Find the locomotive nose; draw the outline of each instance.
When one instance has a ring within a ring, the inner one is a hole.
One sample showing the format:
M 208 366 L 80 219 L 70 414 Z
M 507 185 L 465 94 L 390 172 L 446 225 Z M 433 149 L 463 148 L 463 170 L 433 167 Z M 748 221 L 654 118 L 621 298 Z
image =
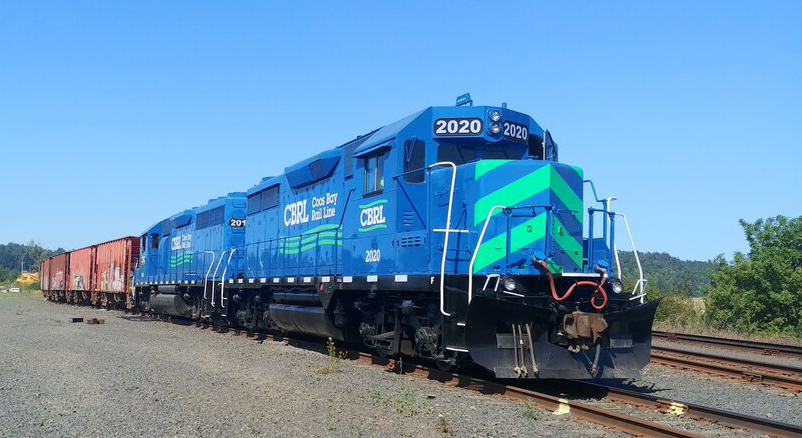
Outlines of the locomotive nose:
M 640 370 L 649 363 L 651 346 L 651 327 L 659 300 L 651 301 L 623 311 L 604 314 L 580 312 L 567 313 L 561 318 L 548 309 L 479 296 L 473 298 L 468 308 L 465 330 L 466 345 L 473 361 L 495 373 L 498 378 L 562 378 L 580 379 L 603 378 L 634 378 L 640 376 Z M 561 345 L 554 342 L 559 332 L 572 340 L 571 345 Z

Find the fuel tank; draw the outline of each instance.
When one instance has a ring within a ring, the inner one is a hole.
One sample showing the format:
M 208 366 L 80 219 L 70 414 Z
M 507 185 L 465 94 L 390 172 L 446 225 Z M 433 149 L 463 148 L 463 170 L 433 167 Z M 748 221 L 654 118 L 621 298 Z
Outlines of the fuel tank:
M 192 308 L 186 303 L 181 294 L 177 293 L 161 293 L 150 296 L 150 306 L 152 310 L 158 313 L 168 315 L 192 318 Z
M 271 304 L 269 307 L 270 316 L 277 326 L 282 329 L 289 332 L 303 333 L 323 337 L 330 337 L 337 340 L 344 340 L 343 331 L 335 326 L 322 307 L 314 307 L 298 305 L 278 304 Z

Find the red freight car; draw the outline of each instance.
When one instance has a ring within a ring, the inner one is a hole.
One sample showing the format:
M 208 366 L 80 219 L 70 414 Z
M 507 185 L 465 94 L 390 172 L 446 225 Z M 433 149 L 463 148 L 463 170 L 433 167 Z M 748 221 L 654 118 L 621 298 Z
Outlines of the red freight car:
M 139 253 L 139 237 L 129 236 L 52 256 L 41 263 L 41 286 L 44 296 L 53 301 L 89 304 L 111 308 L 127 307 L 130 302 L 132 287 L 133 271 L 138 261 Z
M 46 298 L 50 299 L 49 276 L 50 257 L 41 262 L 40 267 L 40 288 L 43 294 Z
M 139 237 L 128 236 L 96 245 L 94 271 L 93 275 L 92 304 L 110 307 L 126 307 L 130 296 L 133 273 L 139 254 Z
M 65 252 L 53 256 L 48 259 L 48 264 L 46 268 L 47 272 L 47 279 L 43 281 L 47 282 L 47 288 L 52 299 L 62 301 L 66 299 L 66 289 L 69 276 L 69 252 Z M 43 272 L 41 275 L 45 275 Z
M 69 258 L 69 277 L 67 283 L 67 288 L 66 297 L 68 302 L 75 303 L 89 301 L 93 283 L 93 267 L 95 263 L 95 245 L 71 251 Z

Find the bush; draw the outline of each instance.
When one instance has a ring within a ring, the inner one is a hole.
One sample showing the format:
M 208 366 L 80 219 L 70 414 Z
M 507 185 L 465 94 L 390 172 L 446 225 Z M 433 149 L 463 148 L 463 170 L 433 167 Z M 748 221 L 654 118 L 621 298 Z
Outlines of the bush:
M 761 219 L 754 222 L 740 221 L 750 248 L 749 254 L 735 253 L 730 263 L 721 255 L 715 259 L 706 301 L 707 306 L 706 319 L 713 327 L 750 333 L 758 332 L 802 336 L 802 217 L 792 218 L 778 216 L 773 218 Z
M 663 328 L 675 331 L 685 331 L 698 329 L 703 323 L 702 313 L 695 308 L 690 298 L 666 292 L 656 288 L 650 288 L 649 293 L 650 299 L 655 299 L 662 298 L 662 301 L 658 307 L 655 317 L 655 322 L 660 324 Z

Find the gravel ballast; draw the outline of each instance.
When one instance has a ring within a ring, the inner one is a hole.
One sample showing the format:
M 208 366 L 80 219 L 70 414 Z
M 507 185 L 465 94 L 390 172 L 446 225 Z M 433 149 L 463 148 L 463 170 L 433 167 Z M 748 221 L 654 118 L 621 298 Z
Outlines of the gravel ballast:
M 337 361 L 337 370 L 324 375 L 318 371 L 329 364 L 328 356 L 275 342 L 260 342 L 192 327 L 42 301 L 41 298 L 0 296 L 0 436 L 18 437 L 59 436 L 157 436 L 202 437 L 235 436 L 430 437 L 453 436 L 499 437 L 550 436 L 628 436 L 605 428 L 518 403 L 417 378 L 397 375 L 349 361 Z M 72 317 L 105 318 L 105 324 L 70 323 Z
M 613 381 L 605 383 L 627 389 L 634 390 L 664 398 L 688 402 L 793 424 L 802 425 L 802 398 L 801 393 L 789 391 L 779 388 L 687 371 L 656 364 L 650 364 L 644 368 L 641 379 L 619 383 Z

